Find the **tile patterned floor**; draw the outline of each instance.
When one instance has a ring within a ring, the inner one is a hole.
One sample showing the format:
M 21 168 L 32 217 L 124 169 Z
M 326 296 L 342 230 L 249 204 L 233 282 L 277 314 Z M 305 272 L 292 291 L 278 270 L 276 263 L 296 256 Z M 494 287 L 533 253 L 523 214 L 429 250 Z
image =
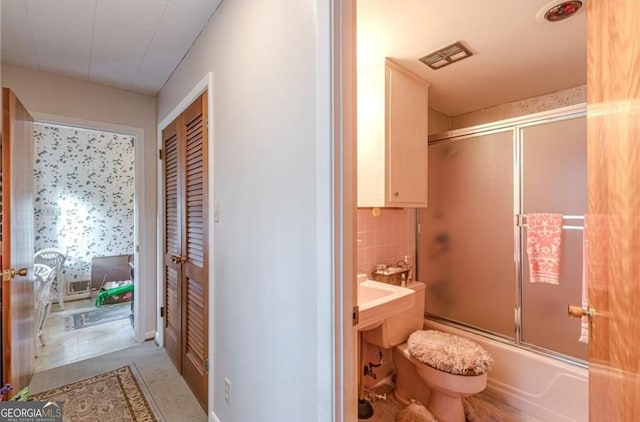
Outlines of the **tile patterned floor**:
M 72 330 L 65 329 L 65 318 L 84 309 L 96 309 L 91 299 L 83 299 L 77 301 L 65 302 L 65 310 L 60 310 L 57 304 L 53 305 L 51 312 L 45 321 L 44 330 L 46 337 L 46 345 L 42 346 L 37 341 L 39 354 L 35 364 L 35 371 L 39 372 L 82 360 L 99 355 L 127 348 L 135 344 L 133 328 L 128 318 L 80 329 Z

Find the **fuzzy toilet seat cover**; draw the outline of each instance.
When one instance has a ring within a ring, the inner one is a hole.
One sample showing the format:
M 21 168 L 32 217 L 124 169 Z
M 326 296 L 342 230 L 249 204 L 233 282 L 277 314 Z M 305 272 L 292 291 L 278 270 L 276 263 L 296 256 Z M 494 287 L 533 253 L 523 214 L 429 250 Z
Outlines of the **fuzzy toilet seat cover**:
M 481 375 L 489 371 L 494 362 L 490 354 L 478 344 L 468 339 L 447 333 L 434 330 L 420 330 L 412 333 L 407 342 L 410 355 L 421 362 L 438 370 L 455 375 Z

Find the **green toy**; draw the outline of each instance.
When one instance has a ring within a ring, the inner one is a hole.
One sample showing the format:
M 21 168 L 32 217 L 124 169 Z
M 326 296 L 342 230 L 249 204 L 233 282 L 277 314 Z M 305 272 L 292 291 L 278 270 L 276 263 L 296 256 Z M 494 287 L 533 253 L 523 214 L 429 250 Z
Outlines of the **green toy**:
M 125 285 L 109 289 L 103 290 L 97 295 L 95 302 L 95 307 L 101 307 L 106 301 L 108 299 L 112 297 L 124 294 L 128 292 L 133 292 L 134 288 L 134 284 L 125 284 Z

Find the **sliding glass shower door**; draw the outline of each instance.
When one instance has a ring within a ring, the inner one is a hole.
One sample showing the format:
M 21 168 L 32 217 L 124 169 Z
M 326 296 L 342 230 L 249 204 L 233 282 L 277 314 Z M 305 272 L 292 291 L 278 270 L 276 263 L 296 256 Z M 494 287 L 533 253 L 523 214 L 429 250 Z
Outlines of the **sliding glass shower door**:
M 587 346 L 577 341 L 580 335 L 580 320 L 567 318 L 567 305 L 581 303 L 582 281 L 582 229 L 586 203 L 586 119 L 583 113 L 572 113 L 511 124 L 480 132 L 458 131 L 455 137 L 431 143 L 429 149 L 429 208 L 418 210 L 418 279 L 426 284 L 426 311 L 428 315 L 470 327 L 545 353 L 581 360 L 587 360 Z M 559 284 L 532 283 L 529 276 L 529 263 L 526 251 L 527 227 L 525 216 L 530 213 L 554 213 L 563 215 Z
M 560 272 L 558 284 L 532 283 L 529 274 L 529 260 L 526 252 L 527 228 L 521 227 L 522 287 L 522 307 L 521 342 L 585 360 L 588 358 L 586 345 L 577 341 L 580 336 L 580 320 L 567 318 L 567 305 L 572 304 L 581 305 L 583 234 L 584 215 L 587 208 L 587 152 L 586 117 L 580 117 L 533 125 L 520 128 L 521 158 L 521 213 L 525 216 L 530 213 L 555 213 L 563 215 L 563 227 L 561 239 Z
M 431 145 L 429 151 L 429 208 L 419 210 L 420 219 L 418 279 L 426 284 L 426 310 L 430 314 L 507 337 L 514 337 L 513 309 L 516 292 L 514 265 L 514 236 L 513 232 L 514 182 L 513 160 L 514 156 L 513 129 L 509 129 L 488 134 L 472 135 Z

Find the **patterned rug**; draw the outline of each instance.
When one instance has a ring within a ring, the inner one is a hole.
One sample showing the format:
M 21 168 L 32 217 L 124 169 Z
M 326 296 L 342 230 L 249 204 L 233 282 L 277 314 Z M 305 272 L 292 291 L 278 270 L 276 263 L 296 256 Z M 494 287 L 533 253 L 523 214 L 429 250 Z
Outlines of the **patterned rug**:
M 28 400 L 39 401 L 63 401 L 62 409 L 63 421 L 133 421 L 156 422 L 158 419 L 141 388 L 141 383 L 136 379 L 135 368 L 130 366 L 126 366 L 102 374 L 31 396 Z
M 70 315 L 65 320 L 65 330 L 79 329 L 106 323 L 127 318 L 131 315 L 131 303 L 124 303 L 126 304 L 110 305 L 95 309 L 90 309 Z

